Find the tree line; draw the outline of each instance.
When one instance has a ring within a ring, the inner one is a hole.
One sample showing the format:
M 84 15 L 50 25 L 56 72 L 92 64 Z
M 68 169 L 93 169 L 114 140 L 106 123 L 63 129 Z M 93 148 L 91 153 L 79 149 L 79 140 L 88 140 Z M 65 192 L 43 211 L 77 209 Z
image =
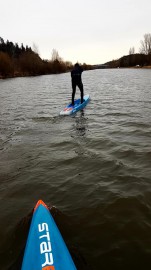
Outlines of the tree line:
M 111 68 L 124 67 L 128 67 L 141 66 L 139 67 L 147 66 L 151 66 L 151 35 L 150 33 L 146 33 L 144 36 L 144 39 L 140 41 L 140 44 L 139 53 L 135 53 L 135 48 L 133 47 L 132 46 L 129 50 L 129 54 L 120 58 L 120 59 L 109 61 L 111 62 L 105 63 Z
M 52 56 L 50 60 L 45 60 L 41 59 L 36 49 L 34 51 L 31 47 L 25 46 L 22 43 L 19 47 L 18 43 L 14 43 L 7 40 L 6 43 L 3 38 L 0 37 L 0 77 L 2 78 L 20 76 L 33 76 L 38 75 L 55 74 L 60 73 L 67 72 L 71 70 L 73 66 L 71 62 L 69 61 L 65 61 L 60 57 L 58 52 L 56 51 L 58 50 L 53 49 L 52 54 Z M 84 69 L 88 69 L 91 67 L 83 63 L 83 67 Z
M 142 54 L 136 53 L 137 54 L 132 54 L 124 56 L 116 60 L 113 60 L 105 64 L 108 66 L 108 68 L 112 68 L 129 67 L 144 67 L 151 66 L 151 54 L 149 55 Z

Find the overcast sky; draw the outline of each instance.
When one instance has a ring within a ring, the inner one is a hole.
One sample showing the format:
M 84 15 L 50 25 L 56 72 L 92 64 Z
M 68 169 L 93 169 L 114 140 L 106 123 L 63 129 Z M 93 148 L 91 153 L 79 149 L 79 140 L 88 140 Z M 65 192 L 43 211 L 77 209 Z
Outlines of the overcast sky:
M 0 0 L 0 36 L 6 41 L 7 39 L 15 43 L 27 45 L 33 47 L 34 42 L 38 48 L 41 58 L 50 60 L 53 47 L 57 50 L 60 56 L 64 59 L 74 63 L 77 61 L 81 63 L 93 64 L 104 63 L 111 60 L 116 59 L 128 54 L 130 47 L 135 47 L 135 52 L 139 52 L 140 43 L 145 33 L 151 33 L 151 0 L 77 0 L 75 1 L 69 0 Z

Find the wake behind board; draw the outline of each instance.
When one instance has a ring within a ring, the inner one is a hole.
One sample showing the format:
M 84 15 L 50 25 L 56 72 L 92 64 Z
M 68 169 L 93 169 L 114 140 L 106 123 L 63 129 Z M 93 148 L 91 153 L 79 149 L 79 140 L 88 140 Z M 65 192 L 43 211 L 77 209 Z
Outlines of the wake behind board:
M 27 241 L 21 270 L 66 270 L 77 270 L 65 243 L 57 226 L 51 214 L 50 213 L 48 208 L 43 201 L 39 200 L 35 206 Z
M 81 103 L 81 99 L 78 99 L 74 101 L 74 107 L 71 103 L 65 107 L 64 110 L 63 109 L 60 113 L 60 115 L 70 115 L 75 113 L 80 110 L 81 110 L 86 106 L 90 99 L 90 96 L 89 95 L 85 95 L 83 98 L 84 100 L 82 104 Z

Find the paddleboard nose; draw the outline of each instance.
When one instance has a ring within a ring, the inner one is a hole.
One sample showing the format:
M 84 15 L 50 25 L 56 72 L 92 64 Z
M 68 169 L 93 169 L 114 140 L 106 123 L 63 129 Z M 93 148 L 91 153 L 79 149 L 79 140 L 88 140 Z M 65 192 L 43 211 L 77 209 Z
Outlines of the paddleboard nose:
M 34 208 L 34 212 L 35 212 L 37 208 L 41 205 L 42 205 L 46 208 L 48 209 L 48 207 L 42 200 L 38 200 L 38 201 L 35 206 Z

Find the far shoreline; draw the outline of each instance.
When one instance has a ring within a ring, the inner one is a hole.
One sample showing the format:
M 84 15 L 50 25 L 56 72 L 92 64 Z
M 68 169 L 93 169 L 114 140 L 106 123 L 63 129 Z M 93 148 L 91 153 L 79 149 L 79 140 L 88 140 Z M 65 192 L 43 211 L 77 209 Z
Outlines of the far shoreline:
M 4 76 L 0 75 L 0 80 L 15 78 L 30 77 L 42 76 L 49 75 L 53 75 L 57 74 L 56 75 L 65 73 L 67 72 L 62 72 L 64 73 L 47 74 L 30 74 L 32 75 L 25 73 L 27 74 L 18 73 L 11 76 L 12 75 Z M 131 67 L 115 67 L 117 68 L 113 67 L 105 68 L 103 69 L 151 69 L 151 66 L 135 66 Z M 93 70 L 95 69 L 91 69 L 89 70 Z M 95 71 L 97 69 L 96 67 Z
M 143 69 L 151 69 L 151 66 L 138 66 L 140 65 L 136 66 L 138 65 L 131 67 L 127 67 L 130 68 Z

